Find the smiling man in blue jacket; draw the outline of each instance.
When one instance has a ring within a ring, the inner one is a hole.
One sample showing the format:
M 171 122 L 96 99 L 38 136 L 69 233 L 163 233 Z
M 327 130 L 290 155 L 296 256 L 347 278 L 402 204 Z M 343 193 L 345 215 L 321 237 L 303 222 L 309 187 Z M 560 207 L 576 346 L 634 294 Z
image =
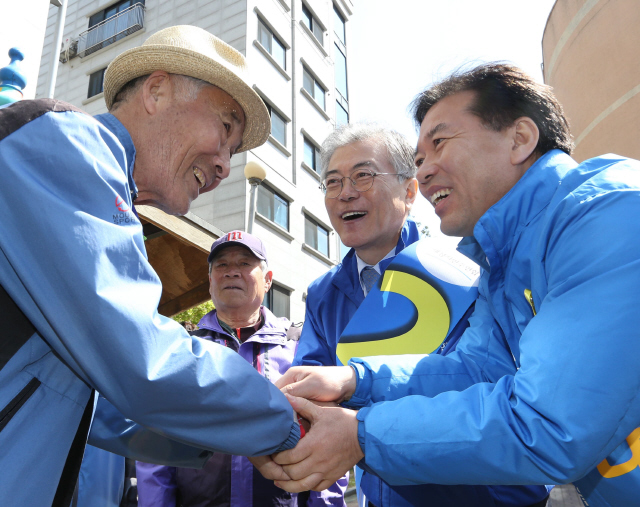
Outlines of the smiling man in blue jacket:
M 403 136 L 389 129 L 373 124 L 349 124 L 339 128 L 327 137 L 322 146 L 322 175 L 325 203 L 331 222 L 343 243 L 351 248 L 340 264 L 311 284 L 308 290 L 305 321 L 293 365 L 340 365 L 336 352 L 341 335 L 377 279 L 381 276 L 397 254 L 421 238 L 416 223 L 408 217 L 417 193 L 413 149 Z M 360 500 L 377 507 L 435 506 L 520 507 L 546 504 L 547 490 L 544 486 L 445 486 L 434 484 L 415 486 L 390 486 L 374 474 L 365 471 L 360 482 Z M 447 338 L 452 345 L 458 335 Z M 389 353 L 407 353 L 391 349 Z
M 152 205 L 174 214 L 184 214 L 198 194 L 212 190 L 229 174 L 232 154 L 263 144 L 271 131 L 268 110 L 247 79 L 244 56 L 200 27 L 180 26 L 157 31 L 140 47 L 127 50 L 112 61 L 105 74 L 105 100 L 110 113 L 93 118 L 68 104 L 53 100 L 22 101 L 0 109 L 0 395 L 0 503 L 28 507 L 69 505 L 91 422 L 92 444 L 143 460 L 182 466 L 201 466 L 214 451 L 247 455 L 263 455 L 295 446 L 301 432 L 286 397 L 236 353 L 223 346 L 189 336 L 179 324 L 156 313 L 163 287 L 147 259 L 141 225 L 133 203 Z M 95 389 L 102 394 L 93 419 Z
M 478 298 L 469 326 L 452 354 L 352 359 L 349 366 L 330 369 L 309 367 L 290 370 L 282 381 L 288 392 L 311 399 L 341 401 L 358 410 L 316 407 L 301 398 L 290 398 L 295 409 L 312 422 L 311 430 L 297 447 L 275 457 L 294 481 L 278 483 L 291 490 L 320 487 L 354 462 L 362 462 L 390 484 L 440 483 L 445 484 L 574 483 L 586 504 L 592 507 L 637 506 L 640 488 L 640 384 L 637 289 L 640 278 L 640 162 L 609 154 L 577 164 L 569 155 L 574 146 L 563 111 L 550 90 L 513 66 L 488 63 L 470 71 L 453 75 L 423 92 L 414 103 L 414 118 L 420 130 L 415 159 L 421 192 L 433 205 L 446 235 L 464 236 L 458 249 L 482 267 Z M 318 441 L 327 433 L 342 435 L 330 445 Z

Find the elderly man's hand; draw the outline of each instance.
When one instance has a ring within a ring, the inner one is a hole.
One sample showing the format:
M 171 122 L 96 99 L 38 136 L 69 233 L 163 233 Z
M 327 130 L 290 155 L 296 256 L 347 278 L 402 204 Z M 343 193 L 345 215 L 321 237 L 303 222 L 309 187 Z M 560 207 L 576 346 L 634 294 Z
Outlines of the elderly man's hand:
M 290 477 L 285 473 L 281 465 L 278 464 L 273 461 L 272 457 L 267 455 L 268 456 L 248 457 L 249 460 L 260 473 L 267 479 L 277 481 L 275 480 L 289 481 Z
M 290 368 L 275 384 L 283 393 L 316 401 L 333 402 L 339 403 L 349 399 L 355 391 L 356 385 L 356 377 L 354 369 L 349 366 L 303 366 Z
M 273 456 L 275 463 L 282 465 L 285 472 L 292 480 L 276 480 L 276 486 L 290 492 L 299 492 L 309 490 L 321 491 L 328 488 L 364 457 L 357 437 L 358 423 L 356 416 L 357 412 L 339 407 L 321 407 L 307 400 L 287 395 L 295 411 L 311 423 L 311 427 L 308 433 L 295 448 L 284 451 Z

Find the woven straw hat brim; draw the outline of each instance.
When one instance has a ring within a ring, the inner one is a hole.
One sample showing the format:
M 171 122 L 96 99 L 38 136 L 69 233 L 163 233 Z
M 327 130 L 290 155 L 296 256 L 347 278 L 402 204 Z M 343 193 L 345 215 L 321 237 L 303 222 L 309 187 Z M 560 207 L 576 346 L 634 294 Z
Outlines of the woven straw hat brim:
M 116 57 L 107 68 L 104 79 L 104 98 L 108 108 L 112 106 L 116 95 L 124 85 L 133 79 L 160 70 L 173 74 L 185 75 L 206 81 L 225 91 L 239 103 L 245 113 L 245 128 L 241 144 L 237 151 L 242 152 L 264 144 L 270 133 L 270 118 L 267 108 L 258 94 L 242 79 L 231 70 L 219 62 L 190 49 L 165 45 L 147 45 L 130 49 Z

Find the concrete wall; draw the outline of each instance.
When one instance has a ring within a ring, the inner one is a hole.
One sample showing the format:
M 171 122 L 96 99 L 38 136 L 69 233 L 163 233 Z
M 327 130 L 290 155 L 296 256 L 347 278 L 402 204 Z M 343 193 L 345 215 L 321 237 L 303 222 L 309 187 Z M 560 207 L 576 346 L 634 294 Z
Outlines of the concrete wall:
M 605 153 L 611 152 L 640 159 L 640 145 L 637 140 L 640 129 L 640 65 L 637 60 L 640 47 L 640 10 L 637 0 L 558 0 L 551 12 L 543 37 L 544 78 L 546 83 L 552 86 L 569 119 L 576 144 L 575 158 L 580 161 Z

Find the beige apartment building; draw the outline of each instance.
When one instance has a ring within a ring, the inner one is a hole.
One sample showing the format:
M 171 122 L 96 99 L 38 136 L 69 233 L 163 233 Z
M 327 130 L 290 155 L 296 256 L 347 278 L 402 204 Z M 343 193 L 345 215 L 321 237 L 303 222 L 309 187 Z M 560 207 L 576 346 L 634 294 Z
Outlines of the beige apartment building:
M 609 152 L 640 159 L 640 144 L 637 137 L 640 132 L 640 65 L 638 59 L 640 48 L 640 3 L 636 0 L 557 0 L 549 16 L 542 41 L 545 82 L 553 87 L 558 98 L 563 105 L 576 142 L 575 158 L 580 161 Z
M 266 179 L 258 190 L 253 232 L 266 243 L 270 266 L 274 272 L 274 285 L 265 302 L 276 314 L 300 322 L 304 317 L 306 290 L 309 283 L 335 265 L 341 257 L 339 238 L 330 225 L 319 186 L 319 145 L 336 124 L 347 122 L 349 117 L 348 62 L 349 21 L 353 12 L 353 0 L 119 0 L 68 0 L 62 48 L 53 48 L 58 7 L 50 6 L 36 97 L 45 97 L 50 77 L 49 66 L 52 50 L 60 53 L 54 97 L 71 103 L 92 114 L 106 112 L 102 91 L 103 71 L 117 55 L 144 42 L 151 35 L 162 28 L 179 24 L 196 25 L 216 35 L 246 56 L 256 91 L 262 96 L 271 114 L 272 132 L 266 145 L 233 157 L 231 175 L 219 188 L 196 199 L 186 217 L 170 217 L 152 208 L 141 210 L 150 261 L 161 277 L 165 290 L 160 306 L 161 313 L 170 315 L 208 299 L 206 255 L 211 242 L 225 232 L 236 229 L 246 230 L 250 217 L 250 186 L 242 171 L 247 162 L 256 162 L 266 169 Z

